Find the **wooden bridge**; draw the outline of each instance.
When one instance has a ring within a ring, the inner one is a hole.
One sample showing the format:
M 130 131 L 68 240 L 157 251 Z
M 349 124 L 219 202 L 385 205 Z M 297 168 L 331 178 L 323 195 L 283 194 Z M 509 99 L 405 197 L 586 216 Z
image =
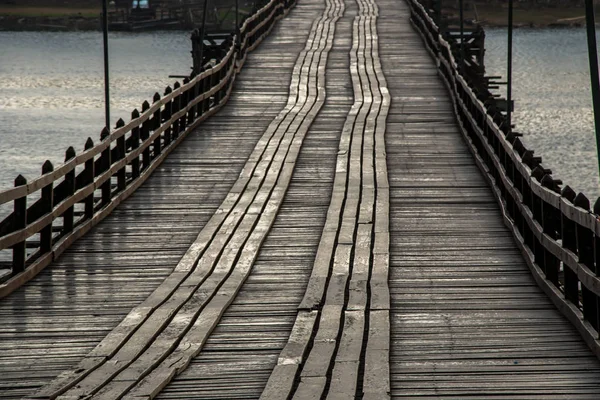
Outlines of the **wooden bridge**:
M 0 194 L 0 204 L 13 205 L 13 211 L 0 225 L 0 253 L 8 258 L 0 291 L 0 397 L 4 399 L 330 399 L 443 398 L 466 399 L 600 399 L 599 318 L 600 226 L 587 198 L 561 185 L 509 128 L 487 88 L 474 50 L 459 74 L 456 39 L 441 34 L 422 6 L 414 0 L 273 0 L 244 22 L 240 36 L 223 44 L 222 56 L 133 113 L 131 123 L 121 122 L 96 145 L 90 139 L 80 154 L 69 148 L 64 166 L 44 165 L 44 175 L 30 182 L 19 176 L 15 188 Z

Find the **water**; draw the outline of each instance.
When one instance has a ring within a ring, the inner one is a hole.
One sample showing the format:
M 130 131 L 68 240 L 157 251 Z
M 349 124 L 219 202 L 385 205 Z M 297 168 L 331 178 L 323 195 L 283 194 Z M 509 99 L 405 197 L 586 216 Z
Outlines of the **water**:
M 514 31 L 513 64 L 513 97 L 515 101 L 515 116 L 516 130 L 524 134 L 524 143 L 543 157 L 544 166 L 553 170 L 554 176 L 578 191 L 585 193 L 594 202 L 600 194 L 600 188 L 589 75 L 586 33 L 583 28 L 566 29 L 519 29 Z M 488 75 L 506 75 L 506 29 L 486 29 L 486 66 Z
M 75 33 L 30 33 L 0 32 L 0 189 L 10 187 L 17 174 L 22 173 L 29 179 L 38 176 L 42 163 L 47 159 L 60 164 L 69 145 L 80 151 L 88 135 L 97 141 L 104 121 L 102 45 L 100 34 L 95 32 Z M 520 29 L 515 31 L 514 96 L 516 103 L 515 122 L 527 145 L 544 158 L 544 165 L 553 169 L 556 177 L 594 199 L 600 194 L 589 81 L 585 31 L 580 28 L 555 30 L 551 29 L 536 30 Z M 128 121 L 131 110 L 173 81 L 168 74 L 186 74 L 191 64 L 189 35 L 184 32 L 133 33 L 110 34 L 112 124 L 121 116 Z M 506 29 L 488 29 L 487 34 L 487 48 L 486 61 L 489 75 L 506 75 Z
M 0 190 L 12 187 L 15 176 L 22 174 L 29 179 L 39 176 L 41 165 L 48 158 L 56 165 L 64 161 L 64 152 L 71 145 L 80 153 L 88 136 L 97 142 L 104 123 L 104 99 L 102 34 L 97 32 L 70 32 L 60 33 L 38 32 L 0 32 Z M 111 86 L 111 116 L 112 126 L 120 118 L 129 120 L 133 109 L 152 97 L 156 91 L 163 93 L 166 85 L 173 84 L 175 80 L 168 78 L 169 74 L 184 75 L 189 73 L 191 64 L 191 44 L 187 32 L 154 32 L 150 33 L 114 33 L 109 35 Z

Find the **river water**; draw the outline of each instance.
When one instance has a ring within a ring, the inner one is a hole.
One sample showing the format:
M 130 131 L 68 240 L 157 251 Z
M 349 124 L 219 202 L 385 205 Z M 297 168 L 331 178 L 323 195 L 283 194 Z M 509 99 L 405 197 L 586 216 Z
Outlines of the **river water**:
M 524 134 L 524 143 L 542 157 L 544 166 L 553 170 L 555 177 L 591 198 L 592 204 L 600 194 L 600 186 L 594 129 L 586 35 L 584 28 L 566 29 L 518 29 L 514 31 L 513 84 L 513 98 L 515 102 L 515 118 L 516 130 Z M 501 75 L 506 77 L 506 55 L 507 29 L 486 29 L 486 67 L 488 75 Z
M 104 123 L 104 84 L 102 34 L 95 32 L 0 32 L 0 190 L 12 186 L 15 177 L 20 173 L 29 179 L 39 176 L 42 163 L 48 158 L 56 165 L 64 160 L 64 152 L 71 145 L 80 153 L 88 136 L 97 142 Z M 149 33 L 114 33 L 109 35 L 111 106 L 112 126 L 120 118 L 129 120 L 133 109 L 152 97 L 156 91 L 164 92 L 164 87 L 175 82 L 168 75 L 187 75 L 191 65 L 191 43 L 186 32 L 153 32 Z
M 0 189 L 10 187 L 17 174 L 22 173 L 29 179 L 38 176 L 41 165 L 47 158 L 56 163 L 62 162 L 66 148 L 71 145 L 80 152 L 87 137 L 97 140 L 104 121 L 102 49 L 101 35 L 95 32 L 73 33 L 50 33 L 0 32 Z M 594 200 L 600 193 L 588 73 L 585 31 L 581 28 L 555 30 L 551 29 L 536 30 L 520 29 L 515 31 L 514 86 L 517 131 L 523 132 L 526 144 L 544 158 L 544 165 L 554 170 L 556 176 Z M 116 33 L 110 35 L 112 123 L 121 117 L 127 120 L 132 109 L 175 80 L 167 78 L 169 74 L 186 74 L 191 64 L 190 42 L 187 34 L 182 32 Z M 505 75 L 506 29 L 488 29 L 486 61 L 488 75 Z

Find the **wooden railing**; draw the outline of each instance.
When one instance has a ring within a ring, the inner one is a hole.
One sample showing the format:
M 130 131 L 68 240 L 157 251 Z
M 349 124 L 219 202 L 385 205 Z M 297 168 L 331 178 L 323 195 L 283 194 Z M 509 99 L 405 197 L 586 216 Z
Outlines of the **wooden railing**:
M 552 171 L 543 167 L 541 157 L 535 157 L 533 151 L 526 148 L 517 133 L 512 132 L 507 125 L 506 117 L 500 110 L 497 99 L 481 88 L 482 77 L 478 76 L 477 71 L 470 71 L 468 65 L 460 72 L 458 47 L 451 43 L 452 37 L 440 34 L 428 12 L 415 0 L 408 0 L 412 10 L 412 22 L 423 37 L 428 48 L 437 61 L 440 75 L 449 89 L 457 119 L 464 137 L 503 211 L 505 222 L 511 230 L 537 282 L 557 306 L 578 330 L 594 353 L 600 357 L 599 327 L 600 295 L 600 198 L 590 211 L 590 202 L 583 193 L 576 194 L 568 185 L 561 189 L 562 181 L 553 178 Z
M 4 297 L 29 280 L 50 263 L 75 241 L 108 215 L 118 205 L 133 193 L 176 146 L 200 123 L 220 109 L 229 98 L 236 75 L 245 61 L 247 52 L 255 48 L 270 31 L 277 19 L 281 18 L 294 4 L 294 0 L 271 0 L 243 23 L 240 32 L 240 45 L 236 47 L 233 35 L 223 44 L 223 56 L 206 63 L 198 74 L 194 74 L 164 91 L 164 95 L 155 94 L 152 103 L 144 102 L 140 111 L 133 110 L 130 122 L 119 120 L 115 129 L 111 132 L 104 128 L 96 145 L 89 137 L 82 152 L 78 155 L 72 146 L 66 150 L 65 163 L 55 168 L 48 160 L 42 167 L 42 175 L 29 182 L 22 176 L 16 177 L 14 188 L 0 192 L 0 206 L 13 204 L 13 211 L 0 224 L 0 252 L 11 252 L 10 260 L 3 265 L 4 277 L 0 287 L 0 297 Z

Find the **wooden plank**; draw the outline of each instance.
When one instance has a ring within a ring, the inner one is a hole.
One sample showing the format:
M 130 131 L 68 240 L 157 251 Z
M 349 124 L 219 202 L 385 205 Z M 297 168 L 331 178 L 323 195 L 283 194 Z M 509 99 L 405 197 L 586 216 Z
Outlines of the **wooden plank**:
M 535 284 L 513 239 L 509 236 L 494 198 L 463 141 L 458 126 L 452 127 L 453 105 L 440 79 L 432 75 L 436 70 L 417 34 L 406 23 L 410 13 L 406 4 L 388 0 L 381 0 L 380 40 L 386 44 L 380 48 L 382 66 L 387 76 L 393 101 L 391 105 L 387 147 L 390 191 L 390 284 L 391 310 L 390 389 L 393 398 L 435 398 L 444 397 L 467 398 L 585 398 L 600 389 L 596 383 L 600 365 L 583 345 L 571 326 L 556 310 Z M 445 196 L 450 190 L 463 196 Z M 581 365 L 581 369 L 571 367 L 572 363 Z

